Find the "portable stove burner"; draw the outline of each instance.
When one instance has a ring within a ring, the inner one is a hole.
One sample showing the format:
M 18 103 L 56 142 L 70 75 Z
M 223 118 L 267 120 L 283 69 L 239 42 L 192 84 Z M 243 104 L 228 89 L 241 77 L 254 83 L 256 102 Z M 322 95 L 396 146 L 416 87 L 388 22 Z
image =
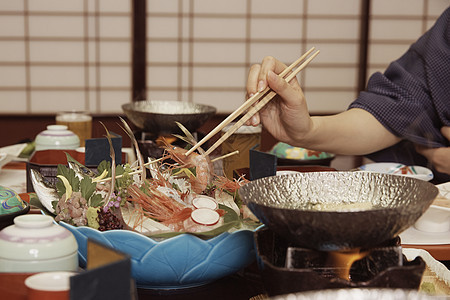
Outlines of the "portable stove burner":
M 262 228 L 255 233 L 255 238 L 258 255 L 258 262 L 264 286 L 270 296 L 313 290 L 343 288 L 389 288 L 418 289 L 425 269 L 425 262 L 419 257 L 410 262 L 403 256 L 399 238 L 394 239 L 374 248 L 362 250 L 370 253 L 363 258 L 353 263 L 349 272 L 349 280 L 343 279 L 336 275 L 342 270 L 329 262 L 330 253 L 298 247 L 278 236 L 267 228 Z

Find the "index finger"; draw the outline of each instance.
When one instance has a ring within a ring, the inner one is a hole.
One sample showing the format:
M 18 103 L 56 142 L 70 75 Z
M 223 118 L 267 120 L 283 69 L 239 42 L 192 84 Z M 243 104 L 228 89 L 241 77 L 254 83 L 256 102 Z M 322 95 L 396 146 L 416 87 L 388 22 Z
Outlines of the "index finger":
M 249 71 L 246 86 L 248 97 L 250 97 L 256 93 L 257 91 L 257 87 L 260 70 L 261 66 L 258 64 L 254 64 L 256 65 L 252 65 Z
M 265 89 L 268 85 L 267 80 L 267 76 L 270 70 L 277 74 L 281 73 L 287 66 L 283 63 L 277 59 L 271 56 L 268 56 L 263 59 L 260 70 L 258 78 L 258 91 L 261 91 Z

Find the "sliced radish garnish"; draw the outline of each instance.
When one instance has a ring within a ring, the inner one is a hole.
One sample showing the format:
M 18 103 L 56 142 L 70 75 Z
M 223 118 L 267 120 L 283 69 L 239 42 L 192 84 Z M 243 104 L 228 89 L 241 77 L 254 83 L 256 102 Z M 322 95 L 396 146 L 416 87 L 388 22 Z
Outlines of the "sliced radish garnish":
M 199 208 L 208 208 L 214 210 L 218 208 L 218 205 L 215 199 L 211 197 L 205 196 L 199 196 L 195 198 L 192 201 L 193 206 L 198 209 Z
M 214 225 L 219 221 L 220 217 L 219 213 L 214 210 L 207 208 L 200 208 L 193 210 L 191 214 L 191 219 L 197 224 L 209 226 Z

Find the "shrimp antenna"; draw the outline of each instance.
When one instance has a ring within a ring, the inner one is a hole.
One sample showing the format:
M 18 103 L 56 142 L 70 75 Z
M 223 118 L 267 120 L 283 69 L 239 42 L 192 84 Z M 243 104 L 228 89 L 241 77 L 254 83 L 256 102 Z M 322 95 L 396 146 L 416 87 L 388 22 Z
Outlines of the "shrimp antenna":
M 174 136 L 181 139 L 186 142 L 192 145 L 196 144 L 198 142 L 185 126 L 180 123 L 176 121 L 175 122 L 180 129 L 182 130 L 185 135 L 185 137 L 183 137 L 177 134 L 171 134 Z
M 104 128 L 106 132 L 106 137 L 110 146 L 110 156 L 112 161 L 111 164 L 111 179 L 112 177 L 110 188 L 106 196 L 106 201 L 105 205 L 108 204 L 111 199 L 113 193 L 115 188 L 115 173 L 116 175 L 115 153 L 112 142 L 111 135 L 107 128 L 106 127 L 103 122 L 99 121 Z
M 134 146 L 136 154 L 137 160 L 138 158 L 138 163 L 141 170 L 141 184 L 145 181 L 146 177 L 146 172 L 144 164 L 144 161 L 141 152 L 140 152 L 138 143 L 131 129 L 125 120 L 121 117 L 119 117 L 122 123 L 123 123 L 123 128 L 119 123 L 119 125 L 122 129 L 130 138 Z
M 193 135 L 189 131 L 185 126 L 180 123 L 176 121 L 175 122 L 185 135 L 185 137 L 181 136 L 177 134 L 171 134 L 174 136 L 180 139 L 193 146 L 197 143 L 197 141 Z M 202 154 L 204 154 L 206 152 L 201 148 L 199 146 L 198 151 Z

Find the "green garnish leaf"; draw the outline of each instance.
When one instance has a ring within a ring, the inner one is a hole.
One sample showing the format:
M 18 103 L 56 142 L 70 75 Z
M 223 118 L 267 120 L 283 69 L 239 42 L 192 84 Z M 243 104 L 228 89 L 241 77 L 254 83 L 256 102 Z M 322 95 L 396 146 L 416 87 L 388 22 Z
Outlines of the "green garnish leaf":
M 102 206 L 103 199 L 101 195 L 99 194 L 93 194 L 89 201 L 89 206 L 94 207 L 98 207 Z
M 111 176 L 111 162 L 105 160 L 101 162 L 100 163 L 97 168 L 98 172 L 98 174 L 102 174 L 104 170 L 107 170 L 108 174 L 108 176 Z
M 89 176 L 84 176 L 80 183 L 80 188 L 82 196 L 85 199 L 90 199 L 96 189 L 96 183 L 93 183 L 91 178 L 87 177 Z
M 123 165 L 117 165 L 116 168 L 116 176 L 121 175 L 125 172 L 125 169 Z
M 58 205 L 58 201 L 52 201 L 51 204 L 52 204 L 52 208 L 56 211 L 57 205 Z
M 56 214 L 52 213 L 46 209 L 37 196 L 36 193 L 28 193 L 30 200 L 29 201 L 30 205 L 38 208 L 42 211 L 42 213 L 46 215 L 55 216 L 55 215 Z M 55 205 L 57 202 L 58 201 L 53 201 L 52 204 L 54 208 L 55 206 Z
M 184 174 L 185 176 L 189 177 L 194 176 L 195 178 L 195 174 L 193 173 L 192 172 L 189 168 L 180 168 L 182 169 L 178 169 L 171 175 L 175 176 Z
M 85 168 L 85 166 L 72 157 L 69 153 L 65 152 L 66 156 L 67 162 L 72 162 L 80 166 L 81 167 Z
M 57 167 L 57 175 L 61 175 L 65 177 L 68 181 L 74 192 L 78 192 L 80 189 L 80 181 L 73 170 L 64 165 L 60 164 Z M 56 184 L 57 191 L 60 198 L 66 192 L 66 188 L 61 180 L 58 180 Z

